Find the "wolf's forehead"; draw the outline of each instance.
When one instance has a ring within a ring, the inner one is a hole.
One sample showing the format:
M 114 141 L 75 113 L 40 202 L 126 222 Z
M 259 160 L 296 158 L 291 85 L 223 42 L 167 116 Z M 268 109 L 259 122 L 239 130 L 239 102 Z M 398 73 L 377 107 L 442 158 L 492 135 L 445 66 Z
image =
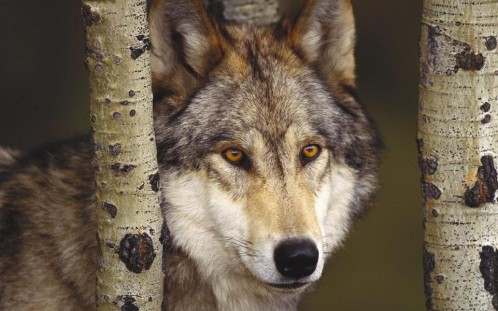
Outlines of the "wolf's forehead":
M 282 69 L 289 75 L 295 74 L 296 75 L 302 74 L 307 68 L 300 56 L 297 55 L 287 41 L 275 35 L 275 31 L 271 27 L 253 28 L 234 26 L 230 26 L 225 33 L 229 38 L 225 52 L 225 56 L 219 68 L 223 72 L 234 75 L 240 74 L 247 75 L 251 75 L 254 79 L 267 80 L 277 73 L 273 70 Z
M 316 105 L 311 97 L 303 91 L 306 85 L 301 85 L 299 81 L 285 73 L 280 72 L 280 69 L 274 68 L 270 77 L 263 80 L 249 76 L 226 76 L 208 86 L 201 91 L 198 98 L 194 104 L 199 110 L 198 116 L 205 118 L 206 114 L 210 115 L 208 119 L 214 123 L 222 123 L 231 128 L 236 132 L 245 132 L 249 129 L 254 129 L 269 137 L 278 137 L 284 135 L 291 125 L 297 128 L 308 129 L 311 121 L 309 110 Z M 209 109 L 203 108 L 198 104 L 210 102 Z
M 229 85 L 226 81 L 222 80 L 209 84 L 197 94 L 186 113 L 185 121 L 195 126 L 190 128 L 190 135 L 194 136 L 197 140 L 210 146 L 214 146 L 217 142 L 226 141 L 238 142 L 241 146 L 249 148 L 253 144 L 277 145 L 284 140 L 290 129 L 296 140 L 303 140 L 308 136 L 316 134 L 306 106 L 310 104 L 306 98 L 286 93 L 265 82 L 250 83 L 246 81 L 237 81 L 231 80 Z
M 240 138 L 250 131 L 257 131 L 270 143 L 281 141 L 291 126 L 298 141 L 323 132 L 322 127 L 336 116 L 337 109 L 334 109 L 332 96 L 323 83 L 310 68 L 303 63 L 284 42 L 271 42 L 265 29 L 253 31 L 239 30 L 239 38 L 233 40 L 221 64 L 212 71 L 206 84 L 195 95 L 188 108 L 186 117 L 203 129 L 201 134 L 202 140 L 211 141 Z
M 237 116 L 250 120 L 252 124 L 273 125 L 273 127 L 281 125 L 285 128 L 288 124 L 303 121 L 302 117 L 310 106 L 314 104 L 307 88 L 321 83 L 314 75 L 312 71 L 282 42 L 276 42 L 271 46 L 266 36 L 257 36 L 257 32 L 248 32 L 247 36 L 236 43 L 229 50 L 221 64 L 212 72 L 210 81 L 201 94 L 214 105 L 220 106 L 218 112 L 238 119 Z M 326 94 L 326 90 L 322 88 L 319 92 Z

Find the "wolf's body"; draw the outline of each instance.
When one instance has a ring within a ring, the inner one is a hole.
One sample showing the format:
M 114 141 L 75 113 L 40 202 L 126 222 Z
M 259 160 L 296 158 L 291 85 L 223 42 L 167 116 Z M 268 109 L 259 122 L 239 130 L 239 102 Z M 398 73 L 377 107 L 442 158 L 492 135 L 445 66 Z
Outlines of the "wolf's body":
M 339 246 L 355 218 L 362 213 L 375 187 L 377 156 L 375 132 L 352 94 L 354 87 L 354 25 L 350 1 L 346 0 L 308 1 L 298 19 L 265 28 L 255 28 L 217 25 L 206 17 L 200 1 L 157 1 L 151 7 L 150 19 L 153 59 L 154 117 L 163 196 L 166 203 L 163 211 L 173 238 L 167 252 L 167 271 L 164 302 L 168 310 L 293 310 L 306 288 L 320 277 L 326 256 Z M 96 242 L 95 237 L 95 193 L 89 141 L 87 137 L 26 153 L 0 149 L 0 310 L 91 310 L 94 306 Z

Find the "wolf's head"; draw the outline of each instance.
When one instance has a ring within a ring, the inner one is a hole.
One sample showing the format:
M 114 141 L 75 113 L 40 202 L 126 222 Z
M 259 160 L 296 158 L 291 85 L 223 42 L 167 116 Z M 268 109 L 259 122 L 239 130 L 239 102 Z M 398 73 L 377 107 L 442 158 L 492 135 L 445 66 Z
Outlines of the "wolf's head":
M 242 277 L 268 285 L 261 287 L 268 291 L 295 291 L 319 279 L 326 258 L 343 240 L 355 218 L 362 213 L 376 185 L 377 139 L 369 121 L 354 96 L 354 22 L 350 0 L 307 1 L 299 16 L 269 27 L 256 28 L 218 24 L 208 17 L 200 1 L 158 1 L 151 6 L 150 20 L 153 49 L 153 84 L 155 103 L 155 125 L 162 182 L 166 205 L 165 213 L 175 246 L 181 248 L 195 260 L 204 276 L 225 278 L 231 276 Z

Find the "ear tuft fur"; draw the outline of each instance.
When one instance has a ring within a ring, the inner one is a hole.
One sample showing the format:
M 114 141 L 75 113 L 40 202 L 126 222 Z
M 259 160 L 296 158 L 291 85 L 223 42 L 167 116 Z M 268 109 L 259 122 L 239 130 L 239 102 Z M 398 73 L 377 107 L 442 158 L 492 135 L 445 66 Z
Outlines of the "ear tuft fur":
M 199 80 L 207 74 L 221 59 L 223 55 L 223 46 L 221 38 L 214 23 L 208 18 L 201 0 L 154 0 L 149 12 L 149 21 L 152 45 L 152 72 L 154 93 L 162 93 L 167 86 L 167 93 L 172 93 L 182 96 L 187 96 L 190 91 L 197 86 Z
M 305 5 L 292 28 L 290 38 L 292 46 L 301 56 L 305 61 L 317 67 L 321 75 L 332 89 L 340 91 L 345 85 L 349 88 L 354 88 L 355 84 L 355 65 L 354 56 L 355 34 L 355 26 L 352 5 L 350 0 L 307 0 Z

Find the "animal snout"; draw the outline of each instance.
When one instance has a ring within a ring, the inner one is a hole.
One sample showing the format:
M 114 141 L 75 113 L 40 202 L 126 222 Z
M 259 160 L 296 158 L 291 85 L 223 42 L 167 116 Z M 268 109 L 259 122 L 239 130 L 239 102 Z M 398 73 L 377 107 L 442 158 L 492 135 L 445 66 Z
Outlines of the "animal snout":
M 297 279 L 311 275 L 315 271 L 319 256 L 319 252 L 316 245 L 313 241 L 306 239 L 305 240 L 299 239 L 289 239 L 282 242 L 275 248 L 274 255 L 274 260 L 278 271 L 285 277 Z

